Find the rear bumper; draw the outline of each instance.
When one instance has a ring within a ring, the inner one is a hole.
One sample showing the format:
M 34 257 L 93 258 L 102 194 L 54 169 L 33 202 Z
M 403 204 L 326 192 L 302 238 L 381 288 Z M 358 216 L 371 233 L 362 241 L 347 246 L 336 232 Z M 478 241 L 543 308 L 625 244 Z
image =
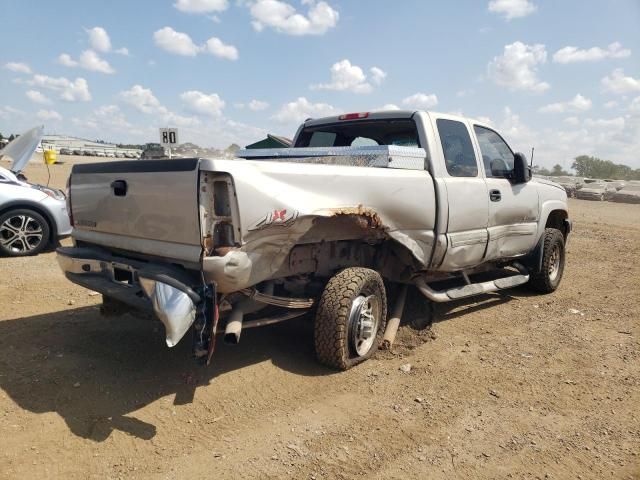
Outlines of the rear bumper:
M 167 335 L 167 345 L 174 346 L 182 338 L 193 322 L 202 300 L 200 296 L 194 289 L 198 282 L 196 273 L 184 271 L 169 265 L 149 263 L 116 256 L 102 250 L 82 247 L 61 247 L 56 250 L 58 263 L 66 277 L 74 283 L 120 301 L 138 310 L 151 311 L 164 323 Z

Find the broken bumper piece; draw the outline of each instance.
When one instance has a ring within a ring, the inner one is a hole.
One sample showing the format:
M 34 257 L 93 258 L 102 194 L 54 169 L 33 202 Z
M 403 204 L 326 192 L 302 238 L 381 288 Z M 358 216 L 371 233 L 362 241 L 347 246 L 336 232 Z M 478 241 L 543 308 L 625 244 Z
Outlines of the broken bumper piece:
M 201 298 L 189 285 L 194 283 L 188 274 L 168 266 L 145 263 L 118 257 L 93 249 L 78 247 L 62 247 L 57 249 L 58 262 L 66 277 L 73 282 L 82 286 L 118 300 L 140 310 L 152 310 L 165 327 L 166 333 L 166 342 L 169 347 L 175 346 L 183 337 L 195 320 Z

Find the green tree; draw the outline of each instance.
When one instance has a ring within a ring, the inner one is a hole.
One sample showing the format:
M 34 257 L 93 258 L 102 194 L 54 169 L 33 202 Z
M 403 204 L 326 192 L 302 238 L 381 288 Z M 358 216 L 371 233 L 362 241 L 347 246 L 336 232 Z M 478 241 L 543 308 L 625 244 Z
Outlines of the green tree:
M 569 173 L 563 170 L 562 166 L 559 164 L 555 164 L 550 173 L 551 176 L 564 176 L 569 175 Z

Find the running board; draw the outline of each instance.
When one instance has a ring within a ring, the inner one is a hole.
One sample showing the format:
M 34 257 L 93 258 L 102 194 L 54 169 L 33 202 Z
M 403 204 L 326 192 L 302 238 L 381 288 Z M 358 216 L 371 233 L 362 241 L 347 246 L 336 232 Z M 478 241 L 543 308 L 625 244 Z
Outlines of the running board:
M 510 288 L 524 284 L 529 281 L 529 274 L 517 274 L 510 276 L 485 282 L 470 284 L 460 287 L 456 287 L 441 291 L 436 291 L 429 286 L 423 278 L 417 278 L 414 282 L 416 286 L 425 297 L 434 302 L 447 302 L 460 299 Z

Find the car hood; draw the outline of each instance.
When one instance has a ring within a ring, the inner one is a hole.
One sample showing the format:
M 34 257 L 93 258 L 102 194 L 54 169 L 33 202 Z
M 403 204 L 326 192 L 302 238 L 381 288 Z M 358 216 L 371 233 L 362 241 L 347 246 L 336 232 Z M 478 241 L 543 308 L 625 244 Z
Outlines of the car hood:
M 14 173 L 19 173 L 24 168 L 31 158 L 42 138 L 44 130 L 44 126 L 37 126 L 24 133 L 9 143 L 1 152 L 3 159 L 9 159 L 12 163 L 10 170 Z

